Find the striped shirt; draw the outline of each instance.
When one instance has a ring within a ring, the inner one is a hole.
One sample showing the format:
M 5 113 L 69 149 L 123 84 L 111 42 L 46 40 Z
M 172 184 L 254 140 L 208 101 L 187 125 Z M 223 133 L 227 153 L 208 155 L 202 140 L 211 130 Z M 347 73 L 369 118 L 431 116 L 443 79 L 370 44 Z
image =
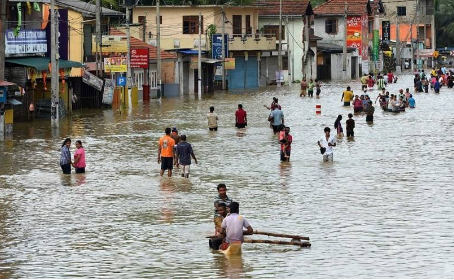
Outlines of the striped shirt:
M 68 164 L 71 163 L 71 154 L 69 149 L 66 145 L 61 148 L 61 152 L 60 165 Z

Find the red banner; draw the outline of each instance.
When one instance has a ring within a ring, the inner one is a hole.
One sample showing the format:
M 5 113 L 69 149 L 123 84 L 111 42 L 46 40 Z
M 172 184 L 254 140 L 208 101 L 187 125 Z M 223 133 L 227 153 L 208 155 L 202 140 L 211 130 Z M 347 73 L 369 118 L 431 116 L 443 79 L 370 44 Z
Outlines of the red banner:
M 355 48 L 358 49 L 359 54 L 361 55 L 362 51 L 362 20 L 361 16 L 348 16 L 347 19 L 347 47 L 351 48 Z
M 148 68 L 149 66 L 149 50 L 147 49 L 131 49 L 131 58 L 130 65 L 131 63 L 131 68 Z

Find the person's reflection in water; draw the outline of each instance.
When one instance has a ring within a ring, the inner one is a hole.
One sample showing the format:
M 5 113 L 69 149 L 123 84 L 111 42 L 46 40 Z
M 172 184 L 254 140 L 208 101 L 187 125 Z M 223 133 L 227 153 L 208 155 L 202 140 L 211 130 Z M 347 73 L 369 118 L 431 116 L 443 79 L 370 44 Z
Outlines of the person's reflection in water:
M 215 253 L 213 254 L 216 266 L 219 270 L 219 276 L 223 278 L 237 279 L 241 278 L 245 278 L 246 271 L 244 266 L 243 259 L 241 255 L 227 256 L 221 253 Z
M 76 180 L 76 184 L 74 185 L 78 186 L 82 186 L 86 184 L 86 177 L 85 173 L 81 173 L 79 174 L 75 174 L 74 176 Z
M 177 185 L 175 181 L 174 181 L 170 178 L 162 177 L 160 181 L 160 190 L 163 192 L 164 200 L 160 209 L 161 216 L 161 220 L 165 221 L 167 223 L 171 223 L 174 221 L 174 217 L 175 215 L 171 208 L 171 206 L 175 190 L 176 190 Z
M 292 166 L 291 162 L 285 161 L 281 161 L 279 167 L 279 173 L 280 177 L 279 182 L 281 186 L 287 186 L 287 177 L 288 179 L 291 175 L 292 171 Z

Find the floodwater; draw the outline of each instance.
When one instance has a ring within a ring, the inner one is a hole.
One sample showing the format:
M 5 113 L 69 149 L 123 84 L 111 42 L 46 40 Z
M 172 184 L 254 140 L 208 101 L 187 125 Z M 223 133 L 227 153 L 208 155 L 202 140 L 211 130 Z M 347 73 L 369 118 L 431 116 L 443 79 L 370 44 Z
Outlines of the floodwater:
M 76 112 L 73 118 L 62 121 L 59 131 L 50 129 L 50 120 L 15 124 L 14 135 L 0 144 L 0 278 L 73 278 L 77 277 L 118 278 L 330 278 L 334 277 L 347 278 L 454 278 L 453 216 L 454 204 L 452 140 L 454 136 L 452 109 L 454 90 L 443 88 L 440 94 L 415 94 L 417 108 L 400 114 L 386 113 L 377 108 L 373 125 L 366 124 L 364 115 L 356 116 L 355 140 L 340 139 L 334 150 L 334 163 L 323 163 L 316 141 L 321 137 L 325 126 L 332 127 L 338 114 L 343 114 L 343 126 L 350 110 L 341 105 L 341 93 L 347 83 L 323 84 L 321 99 L 300 98 L 298 86 L 262 89 L 255 92 L 221 93 L 205 96 L 201 100 L 191 97 L 158 101 L 122 112 L 109 109 Z M 213 233 L 212 202 L 217 193 L 216 185 L 222 182 L 228 185 L 228 195 L 240 203 L 240 211 L 256 230 L 297 234 L 311 237 L 311 249 L 277 245 L 244 244 L 242 257 L 230 259 L 210 251 L 205 236 Z M 174 126 L 187 135 L 200 162 L 191 166 L 191 178 L 160 178 L 157 160 L 157 142 L 166 127 Z M 268 112 L 263 104 L 269 105 L 273 96 L 278 97 L 294 139 L 291 163 L 279 162 L 279 146 L 267 123 Z M 59 165 L 59 147 L 66 136 L 83 142 L 87 156 L 87 174 L 62 175 Z M 248 127 L 243 133 L 235 129 L 233 115 L 238 103 L 242 103 L 249 115 Z M 218 133 L 208 132 L 205 115 L 212 104 L 221 119 Z M 391 93 L 414 84 L 411 76 L 402 76 L 398 83 L 390 86 Z M 361 91 L 359 82 L 351 82 L 355 94 Z M 322 115 L 315 115 L 315 106 L 322 104 Z M 377 89 L 371 95 L 377 97 Z

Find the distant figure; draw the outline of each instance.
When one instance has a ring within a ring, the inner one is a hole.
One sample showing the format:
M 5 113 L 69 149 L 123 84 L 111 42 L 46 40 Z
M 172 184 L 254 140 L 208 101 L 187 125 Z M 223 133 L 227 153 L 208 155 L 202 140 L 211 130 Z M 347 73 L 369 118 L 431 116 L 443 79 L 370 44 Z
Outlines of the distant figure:
M 305 80 L 304 78 L 301 82 L 300 87 L 300 97 L 305 96 L 306 96 L 306 91 L 308 86 L 306 81 Z
M 319 145 L 321 153 L 323 156 L 323 161 L 325 162 L 329 161 L 333 161 L 333 151 L 332 147 L 336 147 L 336 141 L 334 137 L 330 135 L 330 130 L 329 126 L 324 128 L 324 133 L 325 133 L 317 143 Z
M 364 74 L 361 78 L 362 90 L 367 90 L 368 75 L 366 74 Z
M 373 121 L 373 117 L 375 109 L 372 103 L 373 102 L 369 100 L 368 104 L 366 108 L 366 122 L 372 123 Z
M 351 118 L 353 118 L 353 114 L 349 113 L 348 116 L 349 119 L 346 121 L 346 125 L 347 137 L 354 137 L 354 135 L 355 121 Z
M 71 158 L 71 154 L 69 149 L 71 144 L 71 140 L 70 138 L 66 138 L 63 143 L 62 145 L 61 152 L 60 165 L 63 172 L 63 174 L 71 174 L 71 167 L 72 163 Z
M 279 132 L 281 127 L 284 123 L 284 115 L 282 111 L 279 107 L 275 107 L 273 111 L 270 114 L 268 119 L 272 124 L 274 134 L 280 133 Z
M 347 91 L 344 91 L 340 100 L 344 102 L 344 106 L 350 106 L 350 102 L 351 102 L 353 95 L 353 91 L 352 93 L 351 88 L 349 85 L 346 90 Z
M 334 124 L 334 127 L 337 131 L 337 137 L 342 137 L 344 136 L 343 131 L 342 124 L 341 126 L 342 115 L 338 115 L 338 116 Z
M 210 108 L 210 113 L 207 114 L 208 126 L 209 130 L 212 131 L 217 131 L 218 129 L 218 117 L 216 113 L 214 113 L 214 108 L 212 105 Z
M 171 130 L 171 128 L 166 128 L 165 131 L 165 136 L 164 136 L 159 140 L 158 151 L 158 163 L 162 163 L 161 164 L 160 176 L 163 176 L 165 170 L 168 170 L 168 177 L 172 177 L 173 164 L 174 154 L 174 150 L 175 143 L 174 139 L 170 136 Z
M 434 84 L 434 89 L 435 93 L 440 93 L 441 84 L 440 83 L 437 78 Z
M 236 121 L 236 125 L 235 126 L 240 129 L 241 128 L 245 128 L 247 125 L 247 114 L 245 110 L 243 110 L 243 108 L 242 104 L 239 104 L 238 107 L 238 109 L 235 114 Z
M 284 133 L 280 139 L 279 138 L 279 142 L 281 145 L 281 150 L 280 157 L 281 161 L 288 161 L 290 160 L 291 150 L 291 146 L 293 139 L 292 135 L 290 135 L 290 128 L 285 126 Z
M 178 131 L 176 127 L 172 127 L 171 133 L 172 132 L 170 136 L 175 142 L 175 146 L 179 144 L 178 143 L 180 142 L 180 136 L 178 135 Z
M 410 95 L 410 99 L 409 97 L 408 102 L 410 108 L 415 108 L 415 98 L 414 100 L 413 95 Z
M 313 80 L 314 79 L 310 79 L 308 87 L 308 95 L 309 97 L 313 97 L 314 85 L 315 87 Z
M 86 162 L 85 161 L 85 151 L 80 140 L 77 140 L 75 145 L 77 149 L 74 155 L 74 159 L 73 166 L 75 169 L 75 173 L 85 173 Z
M 316 79 L 315 80 L 316 96 L 317 99 L 319 99 L 321 91 L 321 86 L 320 82 Z
M 225 184 L 221 183 L 217 186 L 218 195 L 214 200 L 214 211 L 215 217 L 218 216 L 217 208 L 220 203 L 225 203 L 228 211 L 233 200 L 227 196 L 227 188 Z
M 177 145 L 176 160 L 176 164 L 178 168 L 180 164 L 181 166 L 181 176 L 189 179 L 191 161 L 191 157 L 193 158 L 196 164 L 198 163 L 190 143 L 186 142 L 187 138 L 185 134 L 181 135 L 181 142 Z

